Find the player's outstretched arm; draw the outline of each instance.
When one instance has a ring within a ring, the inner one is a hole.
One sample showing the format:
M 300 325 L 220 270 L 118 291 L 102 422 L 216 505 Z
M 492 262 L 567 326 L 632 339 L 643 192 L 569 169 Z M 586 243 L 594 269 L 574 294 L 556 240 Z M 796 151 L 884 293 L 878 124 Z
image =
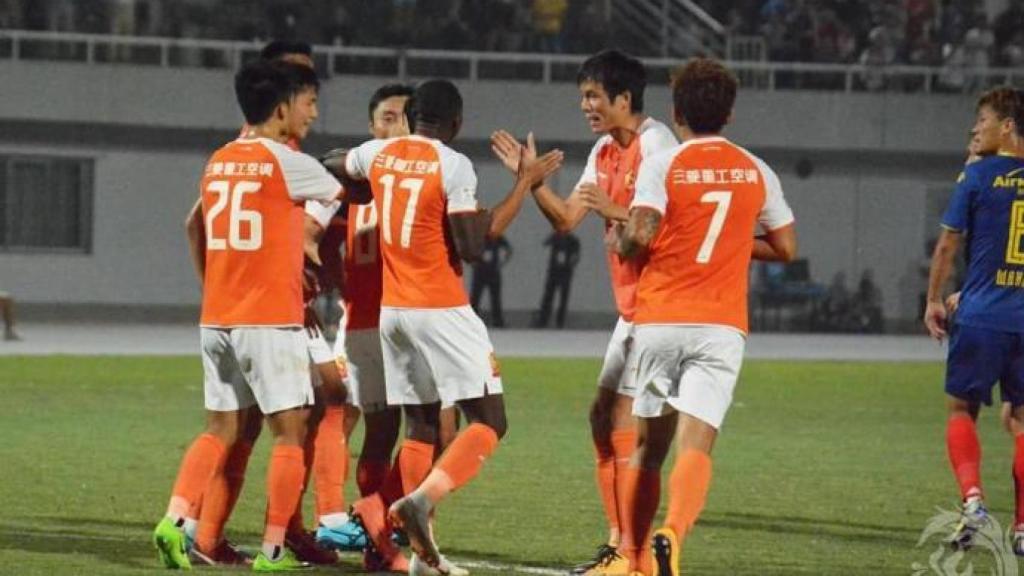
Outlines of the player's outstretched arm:
M 531 158 L 527 158 L 528 151 L 524 149 L 521 154 L 516 183 L 513 188 L 499 204 L 491 211 L 484 209 L 471 212 L 457 212 L 449 215 L 453 239 L 460 258 L 467 262 L 475 262 L 481 257 L 487 240 L 500 238 L 519 212 L 526 196 L 534 185 L 559 169 L 564 159 L 563 153 L 559 150 L 553 150 L 537 158 L 534 150 Z
M 942 295 L 952 271 L 955 257 L 962 239 L 962 233 L 948 229 L 943 229 L 936 244 L 933 254 L 930 268 L 926 308 L 923 320 L 931 336 L 941 342 L 947 336 L 947 311 Z
M 615 224 L 618 232 L 618 251 L 621 256 L 628 259 L 635 258 L 644 253 L 648 250 L 660 225 L 662 218 L 662 214 L 653 208 L 642 206 L 638 206 L 631 209 L 629 219 L 625 225 Z
M 367 204 L 372 202 L 372 192 L 366 179 L 353 177 L 346 169 L 346 158 L 349 151 L 343 148 L 337 148 L 329 151 L 320 157 L 321 162 L 329 172 L 339 180 L 345 189 L 344 195 L 341 200 L 354 204 Z
M 195 203 L 186 218 L 185 223 L 186 236 L 188 241 L 190 255 L 195 272 L 201 286 L 205 276 L 205 224 L 203 220 L 202 205 L 201 197 Z
M 571 231 L 576 228 L 585 216 L 588 210 L 579 194 L 575 191 L 566 199 L 562 198 L 542 180 L 532 191 L 539 208 L 555 230 L 565 233 Z M 491 135 L 492 152 L 512 174 L 518 174 L 519 160 L 521 156 L 529 157 L 529 153 L 523 154 L 524 149 L 530 147 L 524 145 L 508 132 L 503 130 L 498 130 Z M 528 145 L 532 140 L 532 132 L 528 137 Z
M 764 234 L 755 238 L 752 250 L 752 259 L 766 261 L 791 262 L 797 256 L 797 240 L 794 226 L 791 224 L 777 229 L 768 231 Z

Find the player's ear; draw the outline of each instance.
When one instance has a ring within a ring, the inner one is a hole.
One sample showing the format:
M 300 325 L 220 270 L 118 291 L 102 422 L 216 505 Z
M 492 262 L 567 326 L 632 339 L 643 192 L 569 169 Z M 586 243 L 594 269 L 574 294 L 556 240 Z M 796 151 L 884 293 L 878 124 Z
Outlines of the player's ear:
M 461 129 L 463 119 L 461 113 L 453 119 L 452 124 L 452 133 L 451 138 L 453 139 L 457 136 Z

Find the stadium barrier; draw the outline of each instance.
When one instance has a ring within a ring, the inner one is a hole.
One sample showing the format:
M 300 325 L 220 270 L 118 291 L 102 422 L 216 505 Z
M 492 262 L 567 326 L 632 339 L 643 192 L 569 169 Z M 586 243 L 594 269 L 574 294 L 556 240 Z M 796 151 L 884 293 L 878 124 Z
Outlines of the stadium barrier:
M 586 55 L 457 51 L 395 48 L 318 45 L 313 48 L 318 72 L 327 77 L 335 75 L 368 75 L 403 79 L 439 76 L 471 81 L 527 81 L 547 83 L 574 82 L 577 68 Z M 0 30 L 0 61 L 57 61 L 99 65 L 123 64 L 172 68 L 234 69 L 257 54 L 263 44 L 256 42 L 164 38 L 14 30 Z M 728 61 L 727 65 L 744 80 L 745 87 L 763 90 L 795 89 L 848 92 L 859 91 L 936 92 L 974 92 L 996 84 L 1024 84 L 1024 70 L 1011 68 L 990 68 L 980 69 L 900 65 L 878 66 L 846 64 L 751 61 Z M 645 59 L 651 83 L 665 83 L 680 59 Z

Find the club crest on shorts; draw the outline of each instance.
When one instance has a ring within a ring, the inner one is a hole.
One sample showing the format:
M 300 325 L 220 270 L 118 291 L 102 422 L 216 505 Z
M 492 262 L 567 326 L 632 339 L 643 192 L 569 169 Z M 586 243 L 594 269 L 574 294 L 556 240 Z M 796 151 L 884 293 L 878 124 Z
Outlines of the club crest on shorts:
M 492 377 L 500 377 L 501 374 L 500 365 L 495 353 L 492 351 L 489 356 L 489 360 L 491 368 Z

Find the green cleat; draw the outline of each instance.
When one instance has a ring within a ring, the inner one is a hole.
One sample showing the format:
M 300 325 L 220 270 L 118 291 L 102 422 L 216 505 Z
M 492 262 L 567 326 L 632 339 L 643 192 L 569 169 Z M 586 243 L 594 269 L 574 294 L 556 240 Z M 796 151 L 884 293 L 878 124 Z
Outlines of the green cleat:
M 311 569 L 312 564 L 298 560 L 290 550 L 284 549 L 279 559 L 275 561 L 270 560 L 262 551 L 258 553 L 252 565 L 253 572 L 280 572 L 301 571 Z
M 158 524 L 154 530 L 152 538 L 153 544 L 157 549 L 160 561 L 167 568 L 174 569 L 191 570 L 192 566 L 185 548 L 185 533 L 169 518 L 165 517 Z

